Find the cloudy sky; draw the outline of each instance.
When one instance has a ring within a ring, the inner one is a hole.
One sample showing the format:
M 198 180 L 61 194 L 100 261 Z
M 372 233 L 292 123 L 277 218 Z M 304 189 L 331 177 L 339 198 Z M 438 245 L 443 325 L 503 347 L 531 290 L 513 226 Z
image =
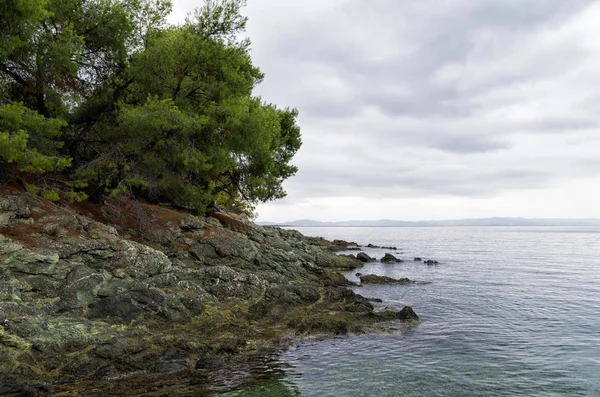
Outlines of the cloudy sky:
M 600 217 L 600 8 L 600 1 L 578 0 L 249 0 L 244 12 L 249 18 L 247 35 L 251 38 L 253 60 L 267 75 L 257 92 L 267 102 L 299 108 L 304 145 L 293 160 L 300 172 L 285 183 L 288 198 L 258 206 L 259 221 L 285 221 L 307 218 L 324 221 L 367 219 L 429 220 L 502 216 L 547 217 Z M 199 0 L 176 0 L 172 21 L 180 21 L 199 4 Z

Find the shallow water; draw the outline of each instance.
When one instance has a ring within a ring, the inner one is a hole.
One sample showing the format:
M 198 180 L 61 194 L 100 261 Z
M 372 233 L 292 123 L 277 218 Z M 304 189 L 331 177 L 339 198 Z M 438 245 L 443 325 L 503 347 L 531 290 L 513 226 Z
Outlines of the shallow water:
M 399 247 L 397 251 L 365 249 L 368 254 L 381 258 L 387 251 L 407 261 L 396 264 L 369 264 L 357 271 L 399 278 L 403 277 L 432 283 L 402 286 L 364 286 L 355 290 L 363 296 L 382 298 L 386 306 L 398 308 L 409 304 L 420 317 L 421 324 L 387 335 L 366 335 L 300 343 L 279 356 L 268 370 L 278 369 L 272 377 L 267 376 L 256 386 L 223 394 L 229 396 L 474 396 L 600 396 L 600 228 L 566 227 L 430 227 L 426 228 L 296 228 L 306 235 Z M 412 260 L 415 256 L 440 261 L 436 267 Z M 348 272 L 347 277 L 356 280 L 355 272 Z

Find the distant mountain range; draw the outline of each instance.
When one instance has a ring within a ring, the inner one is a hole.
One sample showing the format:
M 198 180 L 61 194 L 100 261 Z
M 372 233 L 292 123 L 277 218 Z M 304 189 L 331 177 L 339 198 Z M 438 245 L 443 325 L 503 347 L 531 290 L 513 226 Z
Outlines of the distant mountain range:
M 270 222 L 256 222 L 261 225 L 301 227 L 406 227 L 439 226 L 600 226 L 600 219 L 589 218 L 587 219 L 557 219 L 535 218 L 521 218 L 496 217 L 492 218 L 468 219 L 429 221 L 403 221 L 383 219 L 384 220 L 356 220 L 333 222 L 324 222 L 306 219 L 280 223 Z

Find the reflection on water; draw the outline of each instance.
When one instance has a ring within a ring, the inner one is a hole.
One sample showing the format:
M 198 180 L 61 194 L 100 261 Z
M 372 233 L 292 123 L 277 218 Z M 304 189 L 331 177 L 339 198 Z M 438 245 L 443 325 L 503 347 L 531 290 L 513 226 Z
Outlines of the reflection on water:
M 247 373 L 243 376 L 235 371 L 231 372 L 229 367 L 226 375 L 211 374 L 216 377 L 210 380 L 211 388 L 215 395 L 227 397 L 232 396 L 250 397 L 254 396 L 271 397 L 296 397 L 302 395 L 294 383 L 289 381 L 287 372 L 295 370 L 292 366 L 280 360 L 280 358 L 273 356 L 265 359 L 264 361 L 252 363 L 251 368 L 251 373 Z M 224 390 L 220 392 L 215 392 L 218 390 Z M 235 390 L 233 391 L 224 391 L 226 390 Z
M 301 343 L 289 349 L 274 362 L 269 363 L 272 372 L 256 383 L 222 395 L 229 396 L 499 396 L 600 396 L 600 228 L 469 227 L 460 228 L 299 228 L 304 234 L 398 247 L 405 262 L 391 265 L 378 263 L 366 265 L 360 272 L 413 279 L 432 283 L 403 286 L 371 285 L 356 289 L 359 294 L 383 299 L 386 305 L 400 306 L 411 305 L 423 320 L 418 326 L 401 329 L 394 335 L 365 335 Z M 440 261 L 440 266 L 429 266 L 411 259 L 417 256 Z M 365 250 L 370 256 L 383 257 L 384 250 Z M 356 280 L 353 271 L 346 276 Z
M 291 384 L 283 379 L 283 377 L 272 377 L 251 386 L 248 386 L 243 389 L 237 391 L 217 394 L 220 396 L 252 397 L 294 397 L 301 396 L 300 392 L 295 385 Z
M 273 356 L 265 357 L 250 362 L 238 363 L 237 365 L 234 363 L 220 370 L 206 373 L 205 383 L 210 386 L 213 395 L 228 396 L 299 396 L 300 392 L 292 385 L 287 384 L 286 379 L 287 371 L 291 368 L 289 364 L 282 362 L 278 356 L 274 355 Z M 203 389 L 199 396 L 206 392 Z

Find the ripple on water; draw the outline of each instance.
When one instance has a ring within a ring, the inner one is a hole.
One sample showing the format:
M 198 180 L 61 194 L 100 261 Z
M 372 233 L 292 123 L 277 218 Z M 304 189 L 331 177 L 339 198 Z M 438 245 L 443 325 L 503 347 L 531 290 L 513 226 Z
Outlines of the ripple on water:
M 432 282 L 408 286 L 366 286 L 355 289 L 359 294 L 383 299 L 386 306 L 411 305 L 422 319 L 421 324 L 392 335 L 367 335 L 304 343 L 289 349 L 278 358 L 279 371 L 272 388 L 244 389 L 228 394 L 239 396 L 412 396 L 600 396 L 600 241 L 600 228 L 493 228 L 300 228 L 304 234 L 389 246 L 402 247 L 399 257 L 408 261 L 391 265 L 367 264 L 360 272 Z M 438 260 L 440 265 L 431 267 L 411 259 L 416 256 Z M 386 250 L 365 249 L 370 256 L 382 257 Z M 357 280 L 352 271 L 346 277 Z

